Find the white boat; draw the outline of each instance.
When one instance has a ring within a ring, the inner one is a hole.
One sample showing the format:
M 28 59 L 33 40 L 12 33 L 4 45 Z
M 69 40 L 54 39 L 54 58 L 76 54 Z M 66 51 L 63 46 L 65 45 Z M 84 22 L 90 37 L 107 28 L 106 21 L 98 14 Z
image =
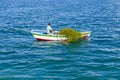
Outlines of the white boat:
M 42 41 L 56 41 L 67 40 L 67 37 L 65 35 L 51 34 L 47 34 L 47 32 L 43 30 L 31 30 L 31 32 L 35 39 Z M 82 32 L 83 36 L 81 36 L 85 39 L 86 39 L 90 36 L 91 32 Z

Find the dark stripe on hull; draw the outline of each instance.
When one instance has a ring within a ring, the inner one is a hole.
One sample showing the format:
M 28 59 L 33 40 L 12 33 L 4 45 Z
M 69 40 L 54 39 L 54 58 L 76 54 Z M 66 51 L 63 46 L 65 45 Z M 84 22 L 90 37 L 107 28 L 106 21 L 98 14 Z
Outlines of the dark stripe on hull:
M 36 40 L 41 41 L 55 41 L 53 40 L 45 39 L 37 38 L 36 39 Z

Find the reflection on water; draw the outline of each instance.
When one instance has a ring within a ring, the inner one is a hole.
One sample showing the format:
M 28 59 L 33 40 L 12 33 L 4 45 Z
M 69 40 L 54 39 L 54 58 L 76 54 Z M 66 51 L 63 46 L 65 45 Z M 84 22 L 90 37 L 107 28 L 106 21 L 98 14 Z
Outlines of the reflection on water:
M 45 47 L 50 46 L 48 47 L 53 46 L 57 46 L 63 44 L 61 42 L 55 41 L 36 41 L 32 44 L 35 46 L 47 46 Z
M 67 44 L 65 44 L 59 41 L 35 41 L 33 44 L 34 48 L 35 46 L 39 47 L 43 47 L 41 48 L 45 47 L 49 47 L 57 46 L 61 47 L 59 46 L 64 47 L 62 46 L 66 47 L 64 46 L 71 48 L 77 48 L 81 47 L 88 46 L 88 45 L 90 41 L 90 39 L 86 40 L 81 40 Z
M 89 46 L 90 41 L 88 40 L 80 40 L 82 41 L 77 41 L 70 44 L 66 46 L 65 45 L 65 49 L 69 52 L 75 52 L 79 53 L 83 48 L 88 48 Z

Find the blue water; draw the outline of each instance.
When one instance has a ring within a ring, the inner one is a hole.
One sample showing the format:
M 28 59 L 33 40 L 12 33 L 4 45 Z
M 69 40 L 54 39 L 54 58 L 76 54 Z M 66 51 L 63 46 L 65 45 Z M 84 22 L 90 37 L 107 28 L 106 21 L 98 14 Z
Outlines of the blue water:
M 0 80 L 120 80 L 120 0 L 0 0 L 0 57 Z M 30 32 L 30 30 L 35 29 L 46 30 L 47 25 L 49 21 L 55 30 L 60 30 L 64 28 L 71 28 L 80 31 L 93 31 L 89 39 L 84 41 L 80 41 L 66 45 L 58 42 L 50 42 L 36 41 Z

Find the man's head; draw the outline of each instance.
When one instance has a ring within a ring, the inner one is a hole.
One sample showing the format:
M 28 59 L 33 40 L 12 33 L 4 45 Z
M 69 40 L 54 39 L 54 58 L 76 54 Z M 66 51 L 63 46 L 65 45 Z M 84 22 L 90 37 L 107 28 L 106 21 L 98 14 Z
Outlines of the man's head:
M 48 23 L 49 26 L 52 26 L 50 25 L 52 24 Z

